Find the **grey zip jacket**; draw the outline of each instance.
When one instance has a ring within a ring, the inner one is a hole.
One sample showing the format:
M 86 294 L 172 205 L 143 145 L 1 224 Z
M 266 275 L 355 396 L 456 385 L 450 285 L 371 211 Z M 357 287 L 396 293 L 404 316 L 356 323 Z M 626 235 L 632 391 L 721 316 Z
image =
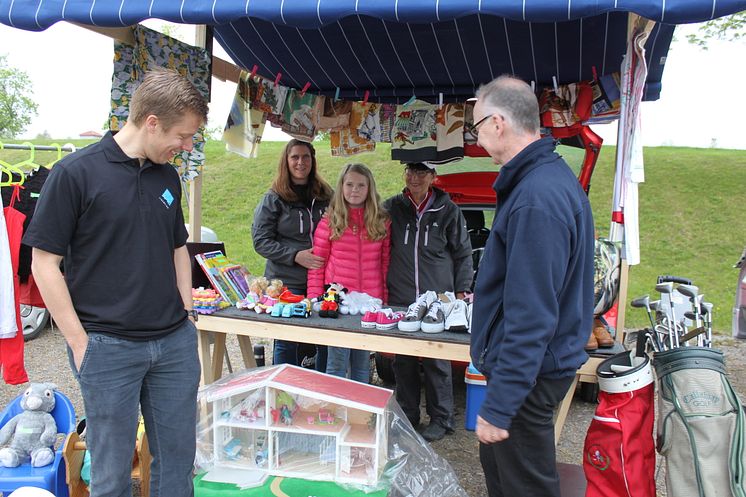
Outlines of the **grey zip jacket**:
M 447 193 L 433 186 L 433 197 L 418 221 L 412 201 L 403 192 L 386 200 L 384 206 L 391 216 L 391 253 L 387 284 L 389 291 L 389 304 L 407 306 L 415 301 L 419 294 L 429 290 L 440 292 L 448 291 L 461 292 L 470 290 L 473 277 L 472 249 L 464 218 L 458 206 L 451 201 Z
M 268 278 L 280 278 L 289 289 L 305 289 L 307 284 L 307 269 L 295 263 L 295 257 L 298 252 L 312 247 L 313 234 L 318 223 L 328 206 L 328 201 L 313 199 L 310 207 L 300 202 L 292 203 L 286 202 L 274 190 L 269 190 L 255 209 L 252 230 L 253 245 L 256 252 L 267 260 L 264 276 Z

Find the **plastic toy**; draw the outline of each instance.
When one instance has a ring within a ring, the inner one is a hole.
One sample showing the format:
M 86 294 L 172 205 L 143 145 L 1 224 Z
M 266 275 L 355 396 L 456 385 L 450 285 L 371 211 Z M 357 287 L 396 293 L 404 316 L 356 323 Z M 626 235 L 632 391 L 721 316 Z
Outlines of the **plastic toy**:
M 56 440 L 57 432 L 57 425 L 51 413 L 55 406 L 55 395 L 56 385 L 49 383 L 32 383 L 24 393 L 21 402 L 22 412 L 16 415 L 0 429 L 0 446 L 10 441 L 10 445 L 0 450 L 0 466 L 9 467 L 16 467 L 29 459 L 33 467 L 47 466 L 53 462 L 55 456 L 52 448 Z
M 283 284 L 281 280 L 277 279 L 273 279 L 267 287 L 266 286 L 265 294 L 254 307 L 254 310 L 258 313 L 271 313 L 272 307 L 279 302 L 279 297 L 283 290 Z
M 291 305 L 292 312 L 292 316 L 297 317 L 301 317 L 306 318 L 310 317 L 311 313 L 311 301 L 308 299 L 304 299 L 299 303 Z
M 319 317 L 338 318 L 340 304 L 348 290 L 337 283 L 332 283 L 325 286 L 325 292 L 322 296 Z
M 196 289 L 192 289 L 193 307 L 199 314 L 212 314 L 218 310 L 224 302 L 218 292 L 213 289 L 206 289 L 203 287 Z
M 285 303 L 299 303 L 304 299 L 304 295 L 298 295 L 294 294 L 286 289 L 280 294 L 279 298 L 280 302 Z
M 264 295 L 269 283 L 265 277 L 261 276 L 262 277 L 253 277 L 248 282 L 249 292 L 245 298 L 237 302 L 236 306 L 239 309 L 249 310 L 254 309 L 257 303 L 259 303 Z

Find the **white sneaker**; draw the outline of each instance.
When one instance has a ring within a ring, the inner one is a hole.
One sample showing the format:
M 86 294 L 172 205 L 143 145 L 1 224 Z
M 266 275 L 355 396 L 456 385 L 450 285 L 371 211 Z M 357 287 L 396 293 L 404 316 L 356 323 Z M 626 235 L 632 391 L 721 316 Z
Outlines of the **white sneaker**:
M 472 322 L 473 308 L 473 302 L 471 302 L 467 304 L 467 308 L 468 332 L 471 333 Z
M 439 333 L 444 331 L 444 322 L 445 320 L 443 308 L 443 303 L 439 300 L 435 300 L 430 306 L 427 313 L 423 318 L 421 324 L 421 331 L 427 333 Z
M 466 331 L 469 327 L 467 312 L 468 307 L 465 301 L 458 299 L 450 303 L 450 310 L 445 319 L 445 330 L 449 331 L 460 332 Z
M 404 318 L 398 322 L 398 327 L 400 331 L 413 332 L 419 331 L 421 326 L 422 320 L 430 307 L 437 299 L 437 294 L 432 291 L 427 291 L 419 296 L 415 302 L 411 304 L 405 314 Z

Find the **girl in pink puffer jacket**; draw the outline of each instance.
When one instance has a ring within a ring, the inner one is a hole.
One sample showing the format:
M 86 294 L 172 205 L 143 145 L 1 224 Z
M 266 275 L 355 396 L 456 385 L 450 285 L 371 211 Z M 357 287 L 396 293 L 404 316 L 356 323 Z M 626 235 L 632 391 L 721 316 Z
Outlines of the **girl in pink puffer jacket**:
M 322 268 L 309 270 L 307 292 L 308 297 L 317 297 L 324 294 L 324 284 L 339 283 L 350 291 L 364 292 L 373 297 L 387 301 L 386 277 L 389 264 L 390 238 L 389 234 L 390 224 L 387 213 L 382 209 L 380 196 L 377 192 L 374 178 L 369 168 L 362 164 L 348 164 L 341 172 L 330 206 L 318 225 L 314 235 L 313 254 L 326 259 Z M 369 352 L 337 347 L 329 347 L 326 373 L 346 378 L 349 365 L 351 379 L 366 383 L 370 380 Z

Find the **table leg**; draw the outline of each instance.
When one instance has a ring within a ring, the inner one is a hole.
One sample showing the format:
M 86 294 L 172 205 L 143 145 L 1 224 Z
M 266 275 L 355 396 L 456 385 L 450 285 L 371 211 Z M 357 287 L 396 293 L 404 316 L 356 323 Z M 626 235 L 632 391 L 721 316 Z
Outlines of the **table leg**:
M 555 420 L 554 428 L 555 434 L 555 445 L 557 445 L 560 439 L 561 433 L 572 402 L 576 387 L 580 376 L 576 374 L 568 391 L 559 406 Z
M 213 381 L 219 380 L 222 376 L 223 370 L 223 363 L 226 352 L 226 339 L 227 335 L 224 333 L 214 333 L 214 342 L 212 356 L 212 371 Z
M 208 385 L 214 382 L 212 368 L 212 359 L 210 353 L 210 336 L 208 331 L 199 330 L 198 345 L 198 353 L 200 358 L 202 369 L 202 385 Z
M 244 335 L 237 335 L 237 338 L 243 359 L 245 368 L 256 368 L 257 366 L 253 351 L 253 348 L 250 336 Z

